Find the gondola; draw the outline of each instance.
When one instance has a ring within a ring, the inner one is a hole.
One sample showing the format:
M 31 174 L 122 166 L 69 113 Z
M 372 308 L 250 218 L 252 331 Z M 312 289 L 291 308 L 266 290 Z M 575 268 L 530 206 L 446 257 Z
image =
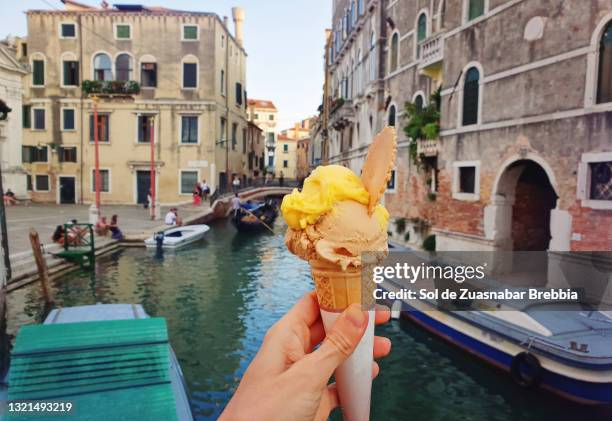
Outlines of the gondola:
M 256 232 L 269 229 L 265 226 L 271 227 L 278 214 L 278 210 L 273 201 L 268 201 L 264 202 L 249 202 L 242 204 L 240 208 L 235 211 L 232 216 L 232 222 L 238 231 L 243 232 Z

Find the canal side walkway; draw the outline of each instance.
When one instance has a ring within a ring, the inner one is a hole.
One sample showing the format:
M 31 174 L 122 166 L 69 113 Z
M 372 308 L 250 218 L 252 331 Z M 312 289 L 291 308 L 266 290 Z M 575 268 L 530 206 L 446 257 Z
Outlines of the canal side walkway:
M 75 266 L 53 255 L 62 250 L 61 246 L 52 242 L 51 237 L 57 225 L 62 225 L 74 219 L 81 223 L 88 223 L 89 213 L 89 205 L 80 205 L 31 204 L 26 206 L 22 205 L 7 207 L 7 224 L 12 276 L 8 289 L 13 289 L 32 281 L 37 275 L 29 238 L 29 228 L 35 228 L 39 235 L 51 277 L 60 275 Z M 108 205 L 102 208 L 103 215 L 109 219 L 114 214 L 118 215 L 119 226 L 126 238 L 126 242 L 140 243 L 153 233 L 167 228 L 162 220 L 150 221 L 149 211 L 141 206 Z M 190 204 L 179 206 L 179 214 L 187 223 L 211 212 L 211 207 L 206 204 L 195 206 Z M 105 254 L 114 250 L 119 247 L 119 243 L 109 237 L 95 237 L 96 255 Z M 170 206 L 163 206 L 161 210 L 162 219 L 169 210 Z
M 54 256 L 54 254 L 62 250 L 61 246 L 52 242 L 51 237 L 57 225 L 62 225 L 74 219 L 81 223 L 89 222 L 89 205 L 30 204 L 7 207 L 7 223 L 12 276 L 8 286 L 9 292 L 37 279 L 38 277 L 29 239 L 29 231 L 32 227 L 38 232 L 51 278 L 56 278 L 75 268 L 75 265 Z M 161 206 L 161 220 L 150 221 L 149 211 L 141 206 L 117 205 L 102 206 L 102 214 L 109 219 L 114 214 L 118 215 L 119 226 L 126 238 L 120 243 L 107 237 L 95 237 L 96 256 L 109 253 L 123 246 L 144 246 L 143 241 L 154 233 L 170 228 L 163 223 L 163 218 L 172 206 Z M 178 206 L 180 216 L 186 225 L 207 223 L 213 220 L 226 217 L 230 211 L 233 194 L 229 193 L 218 198 L 211 206 L 206 202 L 201 205 L 185 204 Z M 260 199 L 268 194 L 280 196 L 290 192 L 290 187 L 261 187 L 240 190 L 241 200 Z

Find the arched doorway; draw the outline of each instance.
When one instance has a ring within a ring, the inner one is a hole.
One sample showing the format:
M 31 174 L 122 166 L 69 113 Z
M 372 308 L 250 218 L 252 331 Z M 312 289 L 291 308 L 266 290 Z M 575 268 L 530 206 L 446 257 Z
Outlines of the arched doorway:
M 551 211 L 556 208 L 557 196 L 554 186 L 551 182 L 550 170 L 545 170 L 541 164 L 531 159 L 518 159 L 506 166 L 498 178 L 493 196 L 497 212 L 496 219 L 496 240 L 505 244 L 504 249 L 516 251 L 546 251 L 549 247 L 551 236 L 550 225 Z
M 550 226 L 550 220 L 551 210 L 556 207 L 557 196 L 543 168 L 532 161 L 519 161 L 515 165 L 524 167 L 517 181 L 515 192 L 515 200 L 512 213 L 512 228 L 513 250 L 518 251 L 543 251 L 548 250 L 551 237 Z

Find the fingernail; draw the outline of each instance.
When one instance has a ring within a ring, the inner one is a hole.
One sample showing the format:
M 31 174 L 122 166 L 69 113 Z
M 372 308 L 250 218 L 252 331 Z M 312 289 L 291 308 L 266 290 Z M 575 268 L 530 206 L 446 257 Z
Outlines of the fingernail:
M 351 304 L 347 310 L 346 316 L 351 322 L 355 327 L 360 328 L 362 327 L 365 321 L 365 315 L 361 308 L 358 304 Z

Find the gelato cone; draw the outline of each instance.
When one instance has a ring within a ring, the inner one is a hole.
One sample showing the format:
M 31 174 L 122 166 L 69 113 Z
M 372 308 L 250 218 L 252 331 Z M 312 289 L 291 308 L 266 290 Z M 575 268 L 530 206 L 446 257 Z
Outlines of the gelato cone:
M 285 242 L 290 251 L 310 264 L 325 330 L 330 329 L 339 314 L 351 304 L 360 304 L 364 310 L 371 310 L 375 302 L 374 295 L 375 286 L 371 276 L 372 267 L 384 258 L 388 252 L 387 237 L 388 211 L 378 203 L 384 193 L 395 160 L 396 144 L 396 134 L 393 128 L 387 127 L 377 135 L 370 147 L 361 178 L 346 167 L 335 165 L 317 167 L 306 180 L 301 191 L 295 190 L 284 198 L 281 209 L 288 226 Z M 339 396 L 345 419 L 351 421 L 369 419 L 374 323 L 374 312 L 370 311 L 369 325 L 363 338 L 355 351 L 336 371 Z

